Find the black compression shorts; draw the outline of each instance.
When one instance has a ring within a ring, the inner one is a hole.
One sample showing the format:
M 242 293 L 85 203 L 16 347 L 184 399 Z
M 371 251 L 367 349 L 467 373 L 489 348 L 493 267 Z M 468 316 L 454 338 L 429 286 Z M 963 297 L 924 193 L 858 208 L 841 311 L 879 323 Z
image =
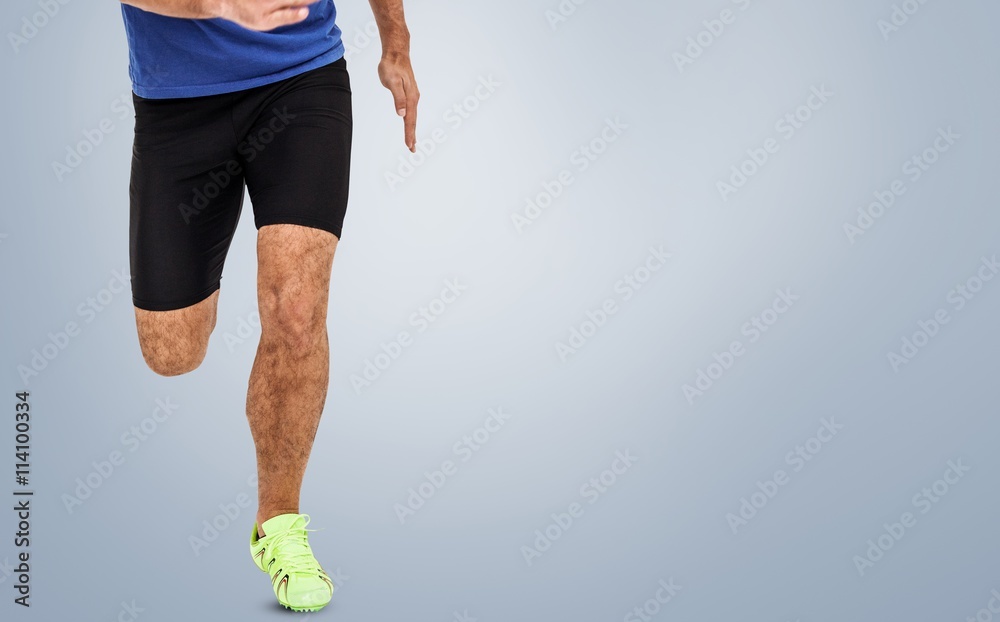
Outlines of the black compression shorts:
M 272 84 L 237 92 L 193 98 L 145 99 L 133 94 L 136 115 L 130 187 L 130 262 L 133 302 L 139 308 L 158 312 L 183 308 L 202 301 L 219 288 L 224 263 L 242 208 L 245 187 L 249 189 L 256 228 L 281 223 L 321 228 L 340 238 L 347 206 L 353 120 L 350 84 L 345 58 L 327 65 Z

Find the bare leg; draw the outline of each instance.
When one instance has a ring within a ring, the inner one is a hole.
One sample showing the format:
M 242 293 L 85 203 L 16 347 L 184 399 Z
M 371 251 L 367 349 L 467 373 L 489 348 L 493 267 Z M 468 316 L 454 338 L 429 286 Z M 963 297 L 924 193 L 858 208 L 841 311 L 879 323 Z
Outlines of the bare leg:
M 163 376 L 175 376 L 190 372 L 197 368 L 204 359 L 207 350 L 209 338 L 215 326 L 219 291 L 217 290 L 206 299 L 194 305 L 181 309 L 169 311 L 151 311 L 135 308 L 136 322 L 140 345 L 144 359 L 152 370 Z
M 329 346 L 326 322 L 331 270 L 338 239 L 328 231 L 296 225 L 281 224 L 261 227 L 258 236 L 258 297 L 262 332 L 249 383 L 247 402 L 247 414 L 256 449 L 259 503 L 257 517 L 258 526 L 276 515 L 299 512 L 299 496 L 304 474 L 327 395 L 329 376 Z

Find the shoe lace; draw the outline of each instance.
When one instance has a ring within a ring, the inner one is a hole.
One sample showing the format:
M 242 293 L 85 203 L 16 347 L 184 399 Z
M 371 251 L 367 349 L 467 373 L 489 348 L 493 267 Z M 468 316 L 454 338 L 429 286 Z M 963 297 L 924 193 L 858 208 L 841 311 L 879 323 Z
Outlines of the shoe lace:
M 289 529 L 269 534 L 273 550 L 280 551 L 280 562 L 282 570 L 287 573 L 301 572 L 312 573 L 319 569 L 319 565 L 312 552 L 308 542 L 308 532 L 318 531 L 304 528 L 309 522 L 309 515 L 305 515 L 305 522 L 303 526 Z

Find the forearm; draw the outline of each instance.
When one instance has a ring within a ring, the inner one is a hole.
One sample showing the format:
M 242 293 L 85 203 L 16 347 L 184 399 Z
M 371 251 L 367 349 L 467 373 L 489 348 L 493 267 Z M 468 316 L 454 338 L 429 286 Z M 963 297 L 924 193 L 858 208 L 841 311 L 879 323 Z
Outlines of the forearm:
M 403 0 L 369 0 L 379 30 L 383 53 L 383 57 L 405 57 L 409 56 L 410 36 L 404 19 Z
M 220 15 L 221 0 L 119 0 L 124 4 L 169 17 L 196 19 L 203 19 L 216 17 Z

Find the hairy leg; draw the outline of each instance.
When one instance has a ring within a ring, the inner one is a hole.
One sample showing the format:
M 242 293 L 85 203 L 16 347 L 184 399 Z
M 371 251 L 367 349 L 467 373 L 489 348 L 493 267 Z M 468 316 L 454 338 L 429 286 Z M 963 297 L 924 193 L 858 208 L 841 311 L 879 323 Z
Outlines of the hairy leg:
M 209 338 L 216 324 L 219 289 L 206 299 L 189 307 L 170 311 L 149 311 L 135 307 L 135 316 L 141 351 L 148 366 L 157 373 L 164 376 L 175 376 L 190 372 L 197 368 L 204 359 L 207 350 Z
M 280 224 L 261 227 L 258 236 L 258 298 L 262 332 L 249 383 L 247 402 L 247 415 L 255 444 L 258 473 L 258 525 L 279 514 L 299 513 L 299 495 L 305 471 L 326 398 L 329 379 L 329 346 L 326 322 L 331 270 L 338 239 L 328 231 L 296 225 Z

